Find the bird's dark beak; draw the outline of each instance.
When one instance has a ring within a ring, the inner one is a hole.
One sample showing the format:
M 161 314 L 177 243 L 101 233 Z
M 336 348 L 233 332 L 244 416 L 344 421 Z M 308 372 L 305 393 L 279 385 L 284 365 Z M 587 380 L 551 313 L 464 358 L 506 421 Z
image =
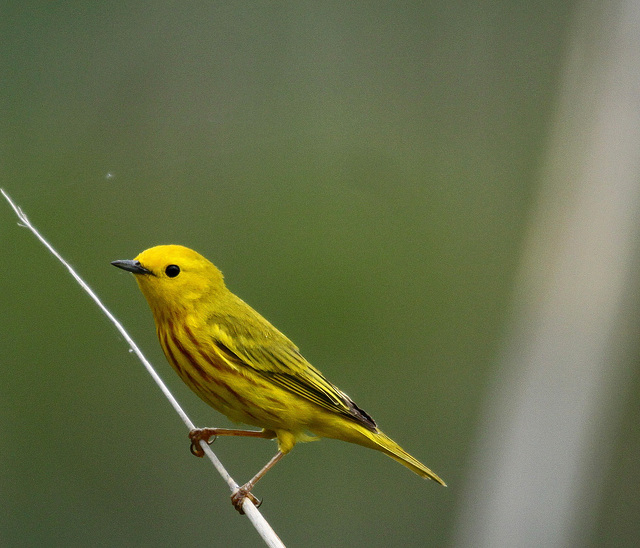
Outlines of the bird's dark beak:
M 110 263 L 117 267 L 135 274 L 152 274 L 152 272 L 141 265 L 139 261 L 135 260 L 117 260 Z

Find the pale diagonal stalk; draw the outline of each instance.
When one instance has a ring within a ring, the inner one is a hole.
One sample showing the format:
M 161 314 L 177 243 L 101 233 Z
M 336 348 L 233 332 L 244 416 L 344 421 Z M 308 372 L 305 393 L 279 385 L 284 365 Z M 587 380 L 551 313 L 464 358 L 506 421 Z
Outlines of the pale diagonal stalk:
M 174 409 L 188 428 L 193 431 L 195 426 L 164 383 L 153 367 L 121 324 L 103 304 L 94 292 L 43 236 L 34 227 L 20 207 L 15 204 L 4 189 L 0 189 L 1 193 L 11 206 L 20 220 L 19 225 L 29 229 L 38 239 L 67 269 L 72 276 L 113 324 L 142 363 Z M 243 510 L 269 548 L 285 548 L 283 543 L 256 507 L 249 499 L 245 498 L 243 505 Z M 200 440 L 200 445 L 220 475 L 228 485 L 233 494 L 239 487 L 206 442 Z

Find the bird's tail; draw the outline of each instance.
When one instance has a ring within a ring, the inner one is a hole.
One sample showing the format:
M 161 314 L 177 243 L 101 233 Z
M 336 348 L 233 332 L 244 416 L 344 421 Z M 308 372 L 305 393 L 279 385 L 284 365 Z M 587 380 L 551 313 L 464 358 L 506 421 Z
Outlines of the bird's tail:
M 379 430 L 373 432 L 364 428 L 358 428 L 359 433 L 367 439 L 354 442 L 375 449 L 379 450 L 417 474 L 424 478 L 430 479 L 446 487 L 446 483 L 436 474 L 415 458 L 402 449 L 399 445 Z

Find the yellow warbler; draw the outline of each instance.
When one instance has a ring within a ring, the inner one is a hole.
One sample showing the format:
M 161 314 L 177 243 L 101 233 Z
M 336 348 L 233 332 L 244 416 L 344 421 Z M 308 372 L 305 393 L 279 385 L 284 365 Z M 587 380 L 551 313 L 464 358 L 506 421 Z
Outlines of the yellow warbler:
M 169 362 L 181 378 L 200 398 L 233 421 L 261 427 L 259 431 L 235 430 L 216 428 L 196 429 L 190 433 L 192 453 L 203 456 L 200 440 L 209 441 L 220 435 L 248 436 L 271 439 L 277 438 L 278 452 L 253 478 L 232 495 L 232 503 L 240 511 L 245 496 L 258 503 L 251 491 L 256 482 L 298 442 L 324 437 L 342 440 L 381 451 L 419 475 L 445 485 L 439 477 L 379 430 L 373 419 L 307 361 L 291 341 L 248 305 L 226 288 L 222 274 L 210 261 L 191 249 L 176 245 L 160 245 L 144 251 L 133 260 L 113 261 L 113 265 L 133 273 L 152 311 L 160 344 Z

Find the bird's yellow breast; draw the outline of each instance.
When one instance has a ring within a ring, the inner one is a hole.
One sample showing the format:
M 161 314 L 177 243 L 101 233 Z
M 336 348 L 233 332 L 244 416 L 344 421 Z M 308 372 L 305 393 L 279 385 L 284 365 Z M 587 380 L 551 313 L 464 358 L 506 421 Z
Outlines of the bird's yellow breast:
M 275 431 L 286 430 L 301 438 L 317 413 L 317 407 L 301 398 L 253 373 L 247 368 L 239 368 L 229 362 L 219 348 L 212 344 L 206 344 L 207 337 L 200 337 L 187 322 L 175 323 L 170 321 L 157 326 L 158 337 L 163 350 L 169 362 L 185 383 L 203 400 L 215 409 L 235 422 L 240 422 Z

